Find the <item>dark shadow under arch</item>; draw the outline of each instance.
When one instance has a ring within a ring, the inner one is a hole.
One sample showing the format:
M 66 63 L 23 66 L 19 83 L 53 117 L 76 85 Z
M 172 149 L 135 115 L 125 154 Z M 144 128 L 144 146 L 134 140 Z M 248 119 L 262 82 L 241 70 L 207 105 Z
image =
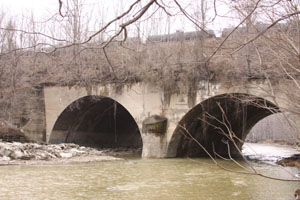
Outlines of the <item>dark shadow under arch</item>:
M 60 115 L 56 121 L 50 136 L 49 143 L 74 143 L 82 145 L 106 148 L 142 148 L 142 138 L 137 124 L 131 115 L 122 105 L 110 98 L 99 96 L 86 96 L 75 101 L 66 108 Z
M 235 156 L 239 155 L 238 150 L 228 138 L 230 133 L 234 133 L 239 139 L 234 140 L 240 150 L 246 137 L 250 130 L 258 121 L 271 114 L 280 112 L 279 108 L 271 102 L 259 97 L 247 94 L 239 93 L 232 93 L 230 94 L 224 94 L 212 97 L 200 103 L 193 108 L 182 118 L 174 132 L 168 147 L 167 156 L 170 157 L 198 157 L 207 156 L 207 154 L 195 141 L 191 140 L 186 131 L 181 127 L 185 127 L 188 132 L 213 156 L 218 154 L 227 157 L 230 155 Z

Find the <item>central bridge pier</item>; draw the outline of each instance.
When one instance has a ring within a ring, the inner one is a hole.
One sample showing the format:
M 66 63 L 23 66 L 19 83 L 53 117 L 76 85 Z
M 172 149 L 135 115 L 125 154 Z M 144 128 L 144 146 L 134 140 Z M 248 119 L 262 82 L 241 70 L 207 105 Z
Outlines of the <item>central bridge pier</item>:
M 144 83 L 126 85 L 121 88 L 114 85 L 97 85 L 90 87 L 81 87 L 45 86 L 43 90 L 45 104 L 46 140 L 50 143 L 72 142 L 79 144 L 113 148 L 140 148 L 142 152 L 142 157 L 149 158 L 178 157 L 194 157 L 207 156 L 207 153 L 223 156 L 236 156 L 251 128 L 259 121 L 269 115 L 280 112 L 287 106 L 283 94 L 278 92 L 274 89 L 274 95 L 269 95 L 265 92 L 269 85 L 263 82 L 250 81 L 242 86 L 238 83 L 229 85 L 216 83 L 200 82 L 191 92 L 181 93 L 168 93 L 159 87 Z

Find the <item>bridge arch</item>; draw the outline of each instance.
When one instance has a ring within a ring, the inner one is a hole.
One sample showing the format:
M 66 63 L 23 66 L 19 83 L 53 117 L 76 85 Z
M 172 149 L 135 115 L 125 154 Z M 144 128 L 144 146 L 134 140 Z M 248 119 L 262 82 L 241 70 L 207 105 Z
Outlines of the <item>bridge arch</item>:
M 111 98 L 103 96 L 89 95 L 76 100 L 66 107 L 57 119 L 50 134 L 49 143 L 57 143 L 70 142 L 82 145 L 102 147 L 105 148 L 135 148 L 142 149 L 142 138 L 137 123 L 127 109 L 119 103 Z
M 207 156 L 207 154 L 201 147 L 201 145 L 213 156 L 218 155 L 228 157 L 230 155 L 235 156 L 239 155 L 237 147 L 241 149 L 244 140 L 251 129 L 258 121 L 274 113 L 280 112 L 279 108 L 271 102 L 263 98 L 248 94 L 240 93 L 230 93 L 215 96 L 205 100 L 194 107 L 180 120 L 170 140 L 167 150 L 167 157 L 196 157 Z M 238 137 L 234 139 L 236 146 L 234 144 L 228 137 L 230 137 L 229 133 L 233 133 Z M 200 145 L 195 142 L 192 138 L 198 141 Z

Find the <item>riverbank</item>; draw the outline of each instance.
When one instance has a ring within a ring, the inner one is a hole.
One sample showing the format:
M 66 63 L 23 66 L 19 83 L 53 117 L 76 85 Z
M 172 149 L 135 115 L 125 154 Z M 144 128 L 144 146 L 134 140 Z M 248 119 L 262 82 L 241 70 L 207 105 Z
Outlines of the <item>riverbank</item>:
M 23 143 L 17 142 L 0 142 L 0 165 L 47 165 L 75 163 L 100 162 L 101 161 L 113 161 L 124 160 L 123 158 L 135 156 L 140 156 L 141 150 L 139 149 L 128 149 L 124 148 L 110 149 L 101 149 L 77 145 L 72 143 L 52 144 Z M 270 163 L 274 163 L 285 166 L 295 166 L 300 170 L 300 156 L 296 157 L 291 157 L 300 153 L 298 151 L 290 146 L 284 145 L 264 144 L 264 145 L 253 143 L 245 143 L 243 149 L 243 153 L 249 160 Z
M 5 142 L 0 142 L 0 165 L 34 165 L 57 164 L 80 163 L 94 162 L 107 161 L 114 161 L 123 160 L 122 158 L 118 158 L 112 155 L 118 155 L 122 152 L 115 152 L 109 149 L 103 150 L 99 150 L 95 148 L 80 146 L 76 144 L 68 143 L 47 145 L 47 144 L 26 143 L 12 142 L 13 143 Z
M 297 167 L 299 171 L 299 175 L 300 173 L 300 154 L 296 154 L 290 157 L 286 158 L 285 158 L 276 162 L 276 164 L 286 167 L 286 166 L 293 167 Z

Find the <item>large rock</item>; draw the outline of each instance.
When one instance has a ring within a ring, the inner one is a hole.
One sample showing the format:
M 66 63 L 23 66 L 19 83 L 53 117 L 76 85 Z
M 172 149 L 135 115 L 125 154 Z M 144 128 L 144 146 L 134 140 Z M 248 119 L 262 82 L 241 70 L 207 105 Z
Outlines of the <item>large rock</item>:
M 62 158 L 70 158 L 74 155 L 71 153 L 67 153 L 61 152 L 60 155 Z
M 17 150 L 13 151 L 10 155 L 10 158 L 13 159 L 21 159 L 24 155 L 24 153 L 23 152 L 19 150 Z
M 12 159 L 10 157 L 4 156 L 0 159 L 3 161 L 10 161 Z
M 0 152 L 1 154 L 0 153 L 1 156 L 5 156 L 10 157 L 10 156 L 13 151 L 11 148 L 1 148 Z

